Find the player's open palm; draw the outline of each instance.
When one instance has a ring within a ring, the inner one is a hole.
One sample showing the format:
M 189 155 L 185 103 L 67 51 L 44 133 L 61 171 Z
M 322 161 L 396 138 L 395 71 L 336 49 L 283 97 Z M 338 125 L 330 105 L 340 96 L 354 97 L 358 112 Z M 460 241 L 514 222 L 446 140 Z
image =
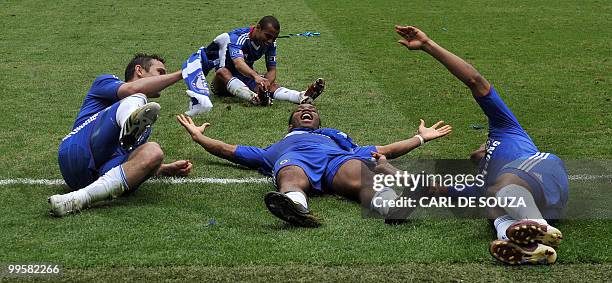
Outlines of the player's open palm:
M 197 126 L 193 121 L 191 117 L 181 114 L 176 117 L 178 121 L 192 136 L 192 137 L 198 135 L 203 134 L 206 128 L 210 126 L 210 124 L 209 123 L 205 123 L 200 126 Z
M 449 125 L 444 125 L 444 121 L 439 121 L 430 127 L 425 127 L 425 122 L 421 118 L 418 133 L 425 141 L 429 141 L 450 134 L 452 131 L 452 127 Z
M 422 48 L 423 44 L 424 44 L 430 40 L 425 33 L 421 31 L 417 28 L 413 26 L 400 26 L 396 25 L 395 30 L 399 35 L 404 38 L 398 41 L 398 42 L 411 50 L 417 50 Z

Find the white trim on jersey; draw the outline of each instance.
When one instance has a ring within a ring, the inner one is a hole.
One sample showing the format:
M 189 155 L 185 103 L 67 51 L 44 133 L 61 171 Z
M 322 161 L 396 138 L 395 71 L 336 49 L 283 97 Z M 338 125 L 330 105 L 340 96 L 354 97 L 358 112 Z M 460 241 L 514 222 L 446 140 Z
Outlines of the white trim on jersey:
M 213 42 L 218 45 L 218 52 L 219 68 L 225 68 L 226 54 L 228 47 L 229 42 L 230 44 L 230 37 L 228 33 L 223 33 L 216 37 Z
M 244 33 L 246 34 L 242 34 L 239 38 L 238 37 L 237 44 L 242 45 L 243 45 L 246 40 L 248 37 L 248 33 Z
M 532 169 L 543 160 L 547 159 L 550 154 L 550 153 L 537 152 L 537 153 L 533 155 L 519 165 L 517 169 L 522 170 L 528 172 Z

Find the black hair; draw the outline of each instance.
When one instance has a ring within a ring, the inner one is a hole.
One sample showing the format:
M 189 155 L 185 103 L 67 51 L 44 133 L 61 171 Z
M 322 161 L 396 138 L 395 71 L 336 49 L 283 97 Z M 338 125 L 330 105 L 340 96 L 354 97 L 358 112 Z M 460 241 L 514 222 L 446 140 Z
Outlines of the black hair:
M 152 60 L 157 60 L 165 64 L 165 60 L 158 55 L 152 54 L 136 53 L 125 69 L 125 82 L 129 81 L 133 79 L 135 71 L 135 66 L 138 65 L 142 66 L 147 72 L 152 64 Z
M 272 27 L 278 31 L 280 31 L 280 25 L 279 21 L 273 16 L 270 15 L 266 16 L 265 16 L 259 20 L 258 25 L 263 29 L 267 27 L 268 25 L 272 25 Z

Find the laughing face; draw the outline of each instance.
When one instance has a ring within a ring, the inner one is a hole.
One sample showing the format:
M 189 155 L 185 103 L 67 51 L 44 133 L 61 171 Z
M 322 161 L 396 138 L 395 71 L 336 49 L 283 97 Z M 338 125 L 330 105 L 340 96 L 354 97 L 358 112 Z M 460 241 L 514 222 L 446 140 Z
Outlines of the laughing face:
M 316 129 L 320 128 L 320 118 L 319 113 L 315 106 L 311 104 L 302 104 L 292 113 L 289 125 L 289 132 L 294 128 L 303 128 Z

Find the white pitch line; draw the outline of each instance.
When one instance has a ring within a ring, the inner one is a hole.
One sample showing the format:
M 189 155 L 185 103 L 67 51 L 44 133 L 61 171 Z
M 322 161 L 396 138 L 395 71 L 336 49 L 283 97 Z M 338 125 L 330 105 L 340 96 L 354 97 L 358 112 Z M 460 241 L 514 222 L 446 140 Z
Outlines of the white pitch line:
M 250 177 L 248 178 L 235 179 L 229 178 L 157 178 L 148 180 L 147 183 L 177 184 L 242 184 L 246 183 L 250 184 L 257 183 L 266 183 L 271 182 L 271 178 L 254 178 Z M 0 186 L 13 185 L 38 185 L 59 186 L 65 184 L 64 180 L 60 179 L 40 179 L 20 178 L 15 179 L 0 179 Z
M 156 178 L 148 180 L 147 183 L 176 184 L 245 184 L 268 183 L 272 182 L 272 178 L 257 178 L 249 177 L 240 179 L 234 178 Z M 14 179 L 0 179 L 0 186 L 15 185 L 37 185 L 58 186 L 66 184 L 62 179 L 41 179 L 19 178 Z M 612 175 L 599 175 L 580 174 L 576 175 L 570 175 L 569 180 L 574 181 L 597 180 L 612 180 Z
M 583 174 L 580 174 L 576 175 L 570 175 L 568 176 L 569 180 L 590 180 L 605 179 L 612 180 L 612 175 L 597 175 Z

